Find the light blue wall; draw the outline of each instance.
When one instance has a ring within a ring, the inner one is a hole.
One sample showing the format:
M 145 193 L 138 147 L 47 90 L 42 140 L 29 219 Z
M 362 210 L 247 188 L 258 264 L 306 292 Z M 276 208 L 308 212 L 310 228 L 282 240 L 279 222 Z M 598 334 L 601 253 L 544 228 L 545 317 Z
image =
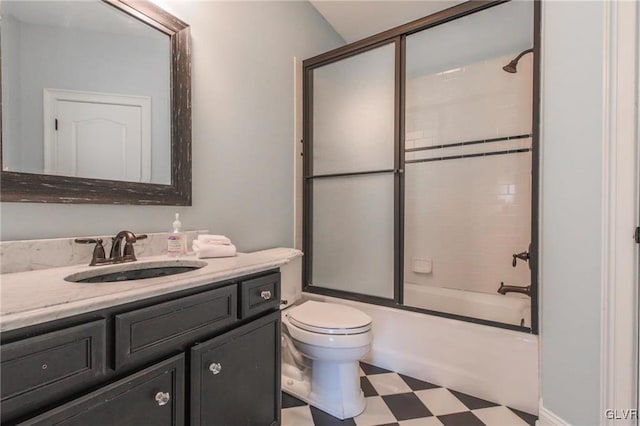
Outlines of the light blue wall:
M 240 250 L 248 251 L 276 246 L 293 246 L 293 154 L 294 142 L 293 57 L 307 58 L 345 44 L 309 2 L 262 2 L 158 1 L 172 13 L 191 25 L 193 49 L 193 206 L 185 208 L 93 205 L 52 205 L 33 203 L 1 203 L 1 235 L 3 240 L 27 239 L 114 233 L 124 228 L 137 232 L 169 231 L 174 212 L 180 212 L 185 229 L 209 228 L 212 232 L 226 234 L 236 242 Z
M 581 425 L 596 425 L 603 421 L 600 405 L 601 252 L 604 248 L 601 240 L 602 198 L 603 130 L 604 34 L 605 2 L 548 1 L 543 3 L 542 113 L 541 200 L 541 268 L 540 283 L 542 291 L 541 306 L 541 396 L 544 407 L 570 424 Z
M 2 33 L 12 33 L 13 37 L 2 37 L 0 46 L 2 59 L 2 128 L 3 146 L 2 148 L 3 160 L 9 158 L 20 158 L 22 154 L 22 147 L 18 144 L 8 144 L 3 141 L 10 140 L 14 140 L 19 137 L 22 121 L 20 113 L 21 109 L 20 86 L 21 88 L 21 76 L 17 67 L 7 67 L 5 63 L 20 63 L 21 58 L 21 53 L 19 47 L 21 43 L 20 22 L 10 15 L 2 16 Z

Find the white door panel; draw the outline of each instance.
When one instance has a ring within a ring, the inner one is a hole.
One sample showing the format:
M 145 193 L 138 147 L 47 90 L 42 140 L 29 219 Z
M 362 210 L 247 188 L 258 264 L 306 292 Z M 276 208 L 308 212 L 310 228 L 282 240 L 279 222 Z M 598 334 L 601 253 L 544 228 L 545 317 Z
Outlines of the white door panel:
M 58 103 L 57 162 L 58 167 L 57 172 L 68 176 L 88 177 L 101 179 L 141 181 L 141 160 L 140 109 L 134 106 L 113 105 L 63 101 Z
M 151 177 L 150 126 L 150 98 L 63 91 L 45 90 L 45 173 L 58 175 L 139 182 L 149 182 Z

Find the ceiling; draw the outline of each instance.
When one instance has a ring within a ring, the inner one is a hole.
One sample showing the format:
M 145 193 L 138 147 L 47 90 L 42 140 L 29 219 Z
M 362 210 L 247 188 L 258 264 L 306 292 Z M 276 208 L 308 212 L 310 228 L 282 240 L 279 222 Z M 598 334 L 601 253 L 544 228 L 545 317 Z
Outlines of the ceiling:
M 459 0 L 415 0 L 411 1 L 399 0 L 383 0 L 379 1 L 363 0 L 310 0 L 311 3 L 327 21 L 342 37 L 346 42 L 350 43 L 426 16 L 463 2 Z

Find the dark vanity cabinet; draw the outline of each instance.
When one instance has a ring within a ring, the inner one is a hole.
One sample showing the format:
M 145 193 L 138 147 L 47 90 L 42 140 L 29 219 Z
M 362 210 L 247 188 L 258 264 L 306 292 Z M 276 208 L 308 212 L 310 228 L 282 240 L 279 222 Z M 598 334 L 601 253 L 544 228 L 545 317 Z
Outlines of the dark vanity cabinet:
M 259 426 L 280 424 L 280 273 L 272 270 L 220 283 L 216 283 L 135 302 L 2 334 L 0 375 L 2 379 L 0 411 L 3 424 L 48 425 L 254 425 Z
M 223 335 L 194 346 L 191 350 L 191 390 L 192 394 L 191 403 L 191 425 L 250 425 L 261 426 L 276 425 L 280 423 L 280 409 L 278 401 L 280 397 L 280 370 L 272 367 L 280 362 L 280 321 L 278 311 Z

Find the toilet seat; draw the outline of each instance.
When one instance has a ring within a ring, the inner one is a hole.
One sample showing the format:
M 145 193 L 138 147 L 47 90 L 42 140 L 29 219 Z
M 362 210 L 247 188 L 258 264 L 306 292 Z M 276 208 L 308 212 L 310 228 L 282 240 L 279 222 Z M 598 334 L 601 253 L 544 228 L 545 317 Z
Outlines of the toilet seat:
M 312 301 L 308 301 L 291 309 L 287 314 L 288 319 L 291 324 L 303 330 L 314 333 L 334 335 L 354 335 L 368 332 L 371 328 L 372 320 L 368 315 L 356 309 L 347 306 L 330 303 Z

